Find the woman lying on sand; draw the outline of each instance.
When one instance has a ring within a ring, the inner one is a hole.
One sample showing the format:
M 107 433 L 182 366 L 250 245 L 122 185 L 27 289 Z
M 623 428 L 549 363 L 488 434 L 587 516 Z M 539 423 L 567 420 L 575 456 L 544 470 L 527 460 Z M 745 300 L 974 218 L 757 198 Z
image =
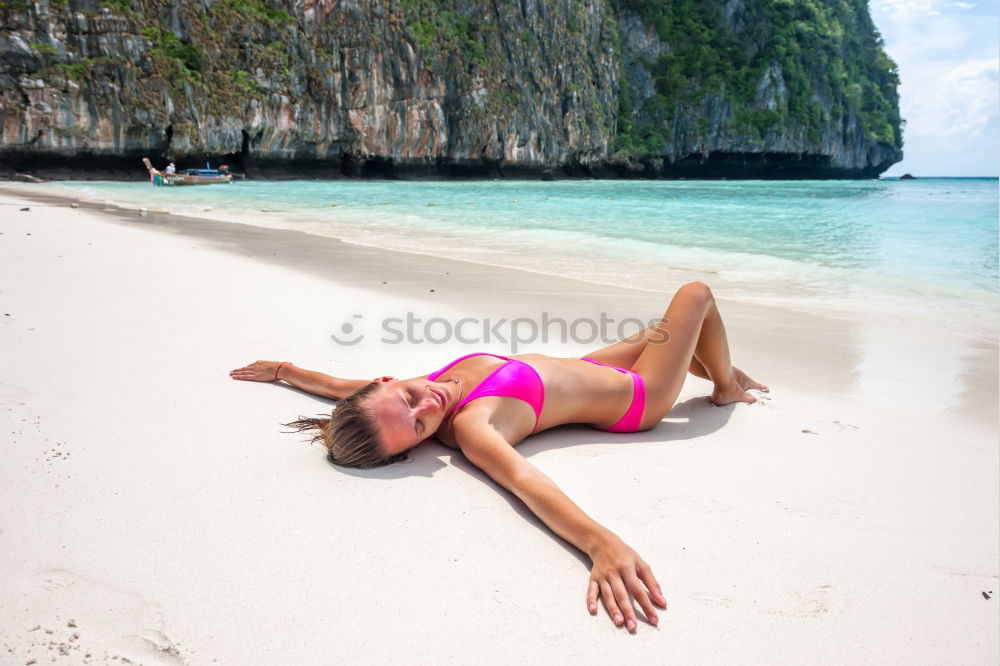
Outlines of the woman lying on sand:
M 563 424 L 582 423 L 611 432 L 635 432 L 654 428 L 673 406 L 688 373 L 713 381 L 712 403 L 756 402 L 747 389 L 768 390 L 732 365 L 725 330 L 711 290 L 702 282 L 692 282 L 678 289 L 661 321 L 617 343 L 579 359 L 526 354 L 511 357 L 471 353 L 426 376 L 402 380 L 384 376 L 373 381 L 342 379 L 296 367 L 288 362 L 259 361 L 229 373 L 235 380 L 283 381 L 308 392 L 340 401 L 331 418 L 298 420 L 290 425 L 300 431 L 314 429 L 329 452 L 328 459 L 336 465 L 371 468 L 399 460 L 412 448 L 432 436 L 463 453 L 474 464 L 523 501 L 555 533 L 589 555 L 593 563 L 587 596 L 589 613 L 596 613 L 599 596 L 615 624 L 636 630 L 635 599 L 653 626 L 659 621 L 653 604 L 665 608 L 667 603 L 650 568 L 622 539 L 587 516 L 551 481 L 513 448 L 531 434 Z

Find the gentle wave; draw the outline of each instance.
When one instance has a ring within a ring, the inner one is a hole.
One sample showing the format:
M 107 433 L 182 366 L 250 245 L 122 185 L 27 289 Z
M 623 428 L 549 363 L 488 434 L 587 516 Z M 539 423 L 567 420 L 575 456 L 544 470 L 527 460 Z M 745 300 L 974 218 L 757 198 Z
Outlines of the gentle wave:
M 706 279 L 725 296 L 842 316 L 926 323 L 959 333 L 995 340 L 998 309 L 998 191 L 996 179 L 923 179 L 916 181 L 562 181 L 551 183 L 516 181 L 460 182 L 313 181 L 249 182 L 206 188 L 153 188 L 145 183 L 61 183 L 47 186 L 85 198 L 123 205 L 303 231 L 383 248 L 498 265 L 635 288 L 667 291 L 687 279 Z

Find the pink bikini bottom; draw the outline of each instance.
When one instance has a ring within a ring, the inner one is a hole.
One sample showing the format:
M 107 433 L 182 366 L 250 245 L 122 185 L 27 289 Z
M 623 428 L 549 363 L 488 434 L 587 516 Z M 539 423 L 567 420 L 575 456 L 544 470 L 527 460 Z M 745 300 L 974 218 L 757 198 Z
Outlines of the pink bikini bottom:
M 634 383 L 634 389 L 632 401 L 628 409 L 620 420 L 608 429 L 609 432 L 634 432 L 639 431 L 645 407 L 645 387 L 642 377 L 635 372 L 613 366 L 588 358 L 581 358 L 581 360 L 611 368 L 631 375 Z

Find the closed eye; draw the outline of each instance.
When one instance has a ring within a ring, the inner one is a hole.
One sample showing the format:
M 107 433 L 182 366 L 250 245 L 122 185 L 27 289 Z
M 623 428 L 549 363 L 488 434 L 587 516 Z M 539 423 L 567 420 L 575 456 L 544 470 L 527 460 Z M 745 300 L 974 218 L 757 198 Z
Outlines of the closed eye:
M 408 391 L 409 400 L 408 403 L 411 408 L 415 407 L 417 400 L 415 393 L 411 391 Z M 419 436 L 423 428 L 423 424 L 419 420 L 415 420 L 414 427 L 415 433 Z
M 400 400 L 402 401 L 407 410 L 412 410 L 414 407 L 416 402 L 414 392 L 407 390 L 399 395 Z M 423 426 L 415 419 L 414 426 L 414 430 L 417 435 L 421 434 L 418 428 Z

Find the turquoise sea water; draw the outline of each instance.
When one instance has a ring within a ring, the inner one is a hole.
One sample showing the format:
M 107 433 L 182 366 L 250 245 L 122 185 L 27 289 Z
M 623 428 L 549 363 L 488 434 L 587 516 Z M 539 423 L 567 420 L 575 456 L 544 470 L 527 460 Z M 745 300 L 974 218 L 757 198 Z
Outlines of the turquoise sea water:
M 723 296 L 801 308 L 847 317 L 873 317 L 927 323 L 978 337 L 996 338 L 998 306 L 998 180 L 941 178 L 904 181 L 568 181 L 546 182 L 510 181 L 446 182 L 346 181 L 244 182 L 199 188 L 154 188 L 147 183 L 73 182 L 46 185 L 62 193 L 129 206 L 295 229 L 381 247 L 482 262 L 647 289 L 668 290 L 689 279 L 705 279 Z

